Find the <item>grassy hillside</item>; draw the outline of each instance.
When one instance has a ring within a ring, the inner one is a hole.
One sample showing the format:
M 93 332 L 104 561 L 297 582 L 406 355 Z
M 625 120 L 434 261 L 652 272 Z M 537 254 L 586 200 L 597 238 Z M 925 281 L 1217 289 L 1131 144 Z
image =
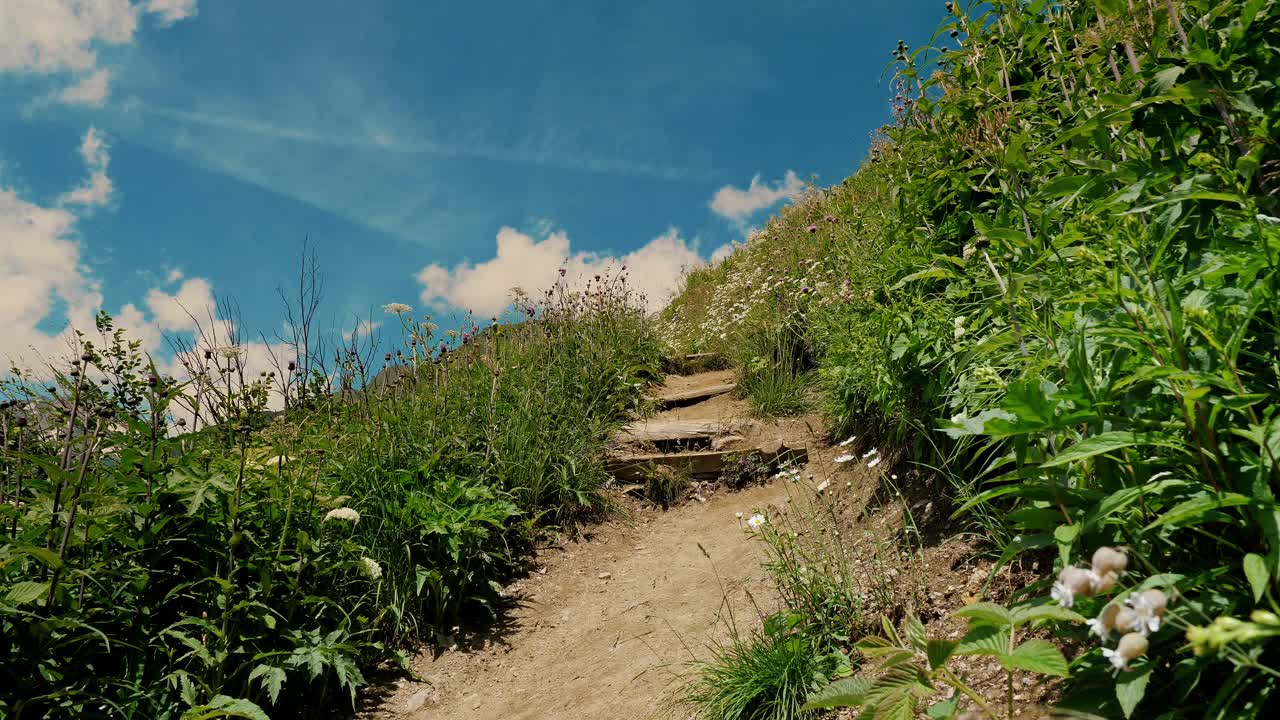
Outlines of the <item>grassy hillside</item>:
M 1001 563 L 1022 557 L 1055 567 L 1018 597 L 1020 610 L 968 611 L 971 636 L 958 650 L 995 656 L 1007 667 L 1068 676 L 1064 705 L 1106 717 L 1253 717 L 1275 692 L 1280 656 L 1276 579 L 1280 576 L 1280 377 L 1276 262 L 1280 254 L 1280 88 L 1280 5 L 1272 0 L 1098 0 L 1086 2 L 950 3 L 930 48 L 892 48 L 895 122 L 885 127 L 862 167 L 839 186 L 813 189 L 774 217 L 721 265 L 690 274 L 687 288 L 662 314 L 659 333 L 677 348 L 736 352 L 747 374 L 818 389 L 834 432 L 870 431 L 906 449 L 914 461 L 950 480 L 956 527 L 979 531 Z M 863 675 L 835 683 L 822 705 L 878 707 L 876 717 L 905 717 L 933 683 L 964 686 L 929 649 L 930 663 L 910 657 L 924 648 L 924 630 L 911 629 L 867 644 L 865 657 L 898 659 L 873 687 Z M 1013 659 L 1013 630 L 1005 647 L 980 641 L 1008 630 L 1014 616 L 1047 628 L 1072 660 L 1039 646 Z M 1110 578 L 1111 565 L 1090 562 L 1098 548 L 1121 547 L 1127 572 Z M 959 706 L 1004 715 L 1003 699 L 967 697 Z M 1086 616 L 1112 629 L 1109 639 L 1091 635 Z M 1138 624 L 1134 611 L 1158 614 L 1162 623 Z M 706 717 L 758 717 L 709 711 Z
M 639 399 L 644 380 L 657 374 L 659 346 L 621 278 L 607 278 L 575 293 L 560 285 L 541 302 L 517 309 L 524 322 L 442 335 L 406 306 L 387 306 L 402 331 L 400 346 L 383 349 L 356 339 L 327 357 L 305 357 L 276 373 L 246 374 L 242 347 L 194 348 L 182 354 L 195 379 L 185 384 L 161 375 L 103 316 L 97 337 L 80 336 L 77 358 L 50 369 L 47 390 L 31 376 L 12 378 L 4 387 L 0 418 L 0 717 L 246 718 L 297 717 L 351 704 L 369 665 L 400 658 L 419 641 L 444 641 L 460 619 L 493 609 L 500 587 L 545 528 L 579 520 L 604 508 L 602 446 Z M 264 414 L 269 384 L 287 393 L 290 407 L 282 414 Z

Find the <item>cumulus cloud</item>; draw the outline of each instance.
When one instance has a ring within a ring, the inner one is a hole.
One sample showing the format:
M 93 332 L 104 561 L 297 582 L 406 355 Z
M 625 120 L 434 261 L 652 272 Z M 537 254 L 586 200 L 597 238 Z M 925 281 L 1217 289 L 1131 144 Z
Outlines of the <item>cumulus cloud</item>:
M 90 176 L 79 186 L 61 195 L 58 201 L 62 204 L 72 204 L 88 206 L 98 206 L 106 204 L 111 198 L 113 191 L 113 184 L 107 172 L 110 160 L 109 149 L 101 133 L 94 127 L 90 127 L 83 137 L 80 147 L 80 152 Z
M 101 105 L 109 95 L 111 73 L 99 65 L 99 50 L 104 47 L 124 45 L 133 42 L 141 13 L 154 14 L 161 24 L 168 25 L 190 16 L 196 12 L 196 0 L 152 0 L 136 5 L 127 0 L 3 0 L 0 6 L 0 72 L 13 71 L 45 75 L 71 74 L 76 82 L 54 96 L 67 103 Z
M 567 282 L 583 282 L 594 275 L 616 272 L 626 265 L 629 286 L 644 294 L 649 311 L 661 307 L 677 287 L 684 270 L 704 263 L 694 242 L 687 241 L 673 228 L 634 251 L 619 257 L 590 252 L 573 252 L 567 232 L 562 231 L 548 232 L 538 239 L 510 227 L 503 227 L 498 231 L 496 254 L 492 259 L 477 263 L 462 262 L 450 268 L 435 264 L 424 267 L 417 275 L 423 303 L 440 308 L 449 306 L 470 310 L 483 316 L 500 314 L 507 306 L 516 287 L 535 295 L 559 280 L 558 269 L 566 268 Z
M 64 103 L 72 105 L 85 105 L 97 107 L 104 105 L 109 93 L 109 86 L 112 73 L 106 68 L 99 68 L 80 77 L 78 83 L 63 89 L 56 97 Z
M 712 211 L 740 225 L 750 218 L 753 214 L 799 194 L 804 188 L 804 184 L 793 170 L 787 170 L 783 178 L 772 184 L 763 181 L 759 174 L 754 176 L 745 190 L 728 184 L 716 191 L 710 203 Z
M 92 127 L 84 136 L 79 149 L 89 172 L 89 180 L 59 197 L 58 202 L 48 207 L 21 197 L 15 189 L 0 186 L 0 329 L 0 356 L 27 365 L 63 355 L 69 348 L 68 328 L 92 329 L 95 316 L 103 306 L 101 283 L 85 266 L 77 225 L 87 208 L 107 201 L 113 188 L 107 170 L 109 160 L 105 138 Z M 191 278 L 170 294 L 158 288 L 148 293 L 142 307 L 129 302 L 114 313 L 118 325 L 133 339 L 140 340 L 144 351 L 153 352 L 161 348 L 164 331 L 191 330 L 190 318 L 180 309 L 183 305 L 198 315 L 212 304 L 212 289 L 205 279 Z
M 146 7 L 147 11 L 158 15 L 162 24 L 171 24 L 195 15 L 197 11 L 197 0 L 149 0 Z

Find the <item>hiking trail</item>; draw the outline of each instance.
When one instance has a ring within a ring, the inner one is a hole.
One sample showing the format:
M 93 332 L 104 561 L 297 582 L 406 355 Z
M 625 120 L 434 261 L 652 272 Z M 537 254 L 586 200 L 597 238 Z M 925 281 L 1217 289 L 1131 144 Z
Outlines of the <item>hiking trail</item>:
M 462 645 L 439 651 L 427 648 L 412 661 L 417 680 L 403 679 L 370 692 L 358 717 L 374 719 L 446 720 L 450 719 L 555 720 L 686 718 L 686 711 L 672 703 L 679 675 L 689 672 L 689 660 L 708 657 L 707 644 L 726 638 L 731 618 L 743 632 L 760 623 L 756 605 L 768 612 L 774 603 L 757 547 L 745 529 L 752 511 L 786 503 L 787 483 L 774 479 L 736 493 L 723 488 L 695 491 L 693 499 L 673 504 L 668 512 L 640 502 L 625 502 L 626 511 L 601 524 L 585 528 L 581 539 L 538 552 L 535 572 L 508 585 L 504 593 L 514 604 L 496 624 Z M 747 403 L 732 396 L 732 370 L 669 377 L 658 393 L 659 404 L 671 406 L 619 434 L 619 446 L 641 441 L 647 449 L 618 447 L 609 462 L 625 491 L 625 458 L 685 453 L 698 456 L 693 470 L 713 470 L 719 453 L 759 449 L 766 457 L 821 446 L 820 426 L 813 417 L 770 420 L 748 419 Z

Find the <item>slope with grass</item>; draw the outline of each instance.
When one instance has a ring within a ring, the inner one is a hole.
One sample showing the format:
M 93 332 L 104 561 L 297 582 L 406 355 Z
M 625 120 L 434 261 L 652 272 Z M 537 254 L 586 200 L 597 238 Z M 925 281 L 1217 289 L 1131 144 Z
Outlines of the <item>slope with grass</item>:
M 659 332 L 678 348 L 739 352 L 745 375 L 762 376 L 758 406 L 773 406 L 773 385 L 806 382 L 817 389 L 831 427 L 894 443 L 915 464 L 947 484 L 955 528 L 976 533 L 999 563 L 1039 564 L 1041 574 L 1004 608 L 978 605 L 958 613 L 974 635 L 959 646 L 928 644 L 934 628 L 911 619 L 868 633 L 854 676 L 834 682 L 818 703 L 908 714 L 939 683 L 958 693 L 934 715 L 1003 713 L 1012 702 L 1014 668 L 1066 677 L 1061 706 L 1100 717 L 1256 717 L 1276 691 L 1280 660 L 1277 580 L 1280 576 L 1280 385 L 1276 361 L 1280 240 L 1280 87 L 1280 5 L 1271 0 L 1097 0 L 1093 2 L 948 4 L 930 48 L 894 48 L 894 122 L 885 128 L 862 167 L 837 187 L 810 189 L 717 267 L 691 273 L 686 291 L 663 312 Z M 983 652 L 1010 669 L 1009 690 L 983 696 L 949 670 L 952 657 Z M 1111 546 L 1123 547 L 1125 572 L 1109 579 Z M 1109 633 L 1091 634 L 1083 616 L 1096 616 Z

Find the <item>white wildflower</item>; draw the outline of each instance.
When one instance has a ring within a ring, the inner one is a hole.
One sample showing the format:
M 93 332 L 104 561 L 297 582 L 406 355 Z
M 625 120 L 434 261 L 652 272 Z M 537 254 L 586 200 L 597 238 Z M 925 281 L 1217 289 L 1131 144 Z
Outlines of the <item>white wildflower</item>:
M 1111 662 L 1117 672 L 1129 669 L 1129 663 L 1139 658 L 1145 654 L 1148 648 L 1148 639 L 1139 633 L 1128 633 L 1122 637 L 1115 649 L 1103 648 L 1102 655 Z
M 1096 618 L 1086 620 L 1086 625 L 1090 628 L 1090 633 L 1098 636 L 1102 642 L 1109 640 L 1111 631 L 1120 629 L 1117 624 L 1117 620 L 1122 610 L 1127 609 L 1115 603 L 1109 603 Z
M 963 325 L 965 320 L 965 316 L 958 316 L 953 319 L 953 336 L 956 341 L 962 338 L 966 332 L 966 330 Z
M 1069 566 L 1062 570 L 1051 590 L 1051 597 L 1065 607 L 1073 607 L 1075 595 L 1087 596 L 1093 593 L 1094 574 L 1089 569 Z
M 851 461 L 855 459 L 855 456 L 851 454 L 843 454 L 834 458 L 834 462 L 840 464 L 846 463 Z
M 360 560 L 361 568 L 361 572 L 367 577 L 371 579 L 378 579 L 382 577 L 383 573 L 383 569 L 377 561 L 368 557 L 362 557 Z
M 767 519 L 763 514 L 757 513 L 751 516 L 747 521 L 749 528 L 753 530 L 757 530 L 767 523 Z
M 737 519 L 741 519 L 743 517 L 743 513 L 739 511 L 734 514 Z
M 219 347 L 216 352 L 222 357 L 229 360 L 239 359 L 244 353 L 244 349 L 242 347 L 235 345 L 231 345 L 227 346 Z
M 872 461 L 868 463 L 867 468 L 873 468 L 880 464 L 882 460 L 882 456 L 877 456 Z
M 1128 558 L 1124 549 L 1104 546 L 1098 548 L 1092 557 L 1091 567 L 1094 573 L 1101 576 L 1111 573 L 1123 574 L 1127 566 Z
M 838 447 L 845 447 L 847 446 L 856 440 L 857 436 L 854 435 L 839 443 L 838 442 Z
M 863 454 L 861 459 L 865 460 L 873 455 L 877 454 L 878 452 L 877 448 L 873 448 L 864 454 Z
M 360 515 L 355 509 L 344 507 L 340 507 L 329 511 L 324 517 L 323 521 L 335 520 L 347 522 L 354 524 L 358 523 L 360 519 Z
M 1162 591 L 1155 589 L 1151 589 L 1129 597 L 1126 602 L 1133 610 L 1135 617 L 1135 631 L 1144 635 L 1158 631 L 1167 605 L 1167 599 Z
M 406 304 L 394 302 L 383 305 L 384 312 L 388 314 L 402 314 L 412 312 L 412 307 Z

